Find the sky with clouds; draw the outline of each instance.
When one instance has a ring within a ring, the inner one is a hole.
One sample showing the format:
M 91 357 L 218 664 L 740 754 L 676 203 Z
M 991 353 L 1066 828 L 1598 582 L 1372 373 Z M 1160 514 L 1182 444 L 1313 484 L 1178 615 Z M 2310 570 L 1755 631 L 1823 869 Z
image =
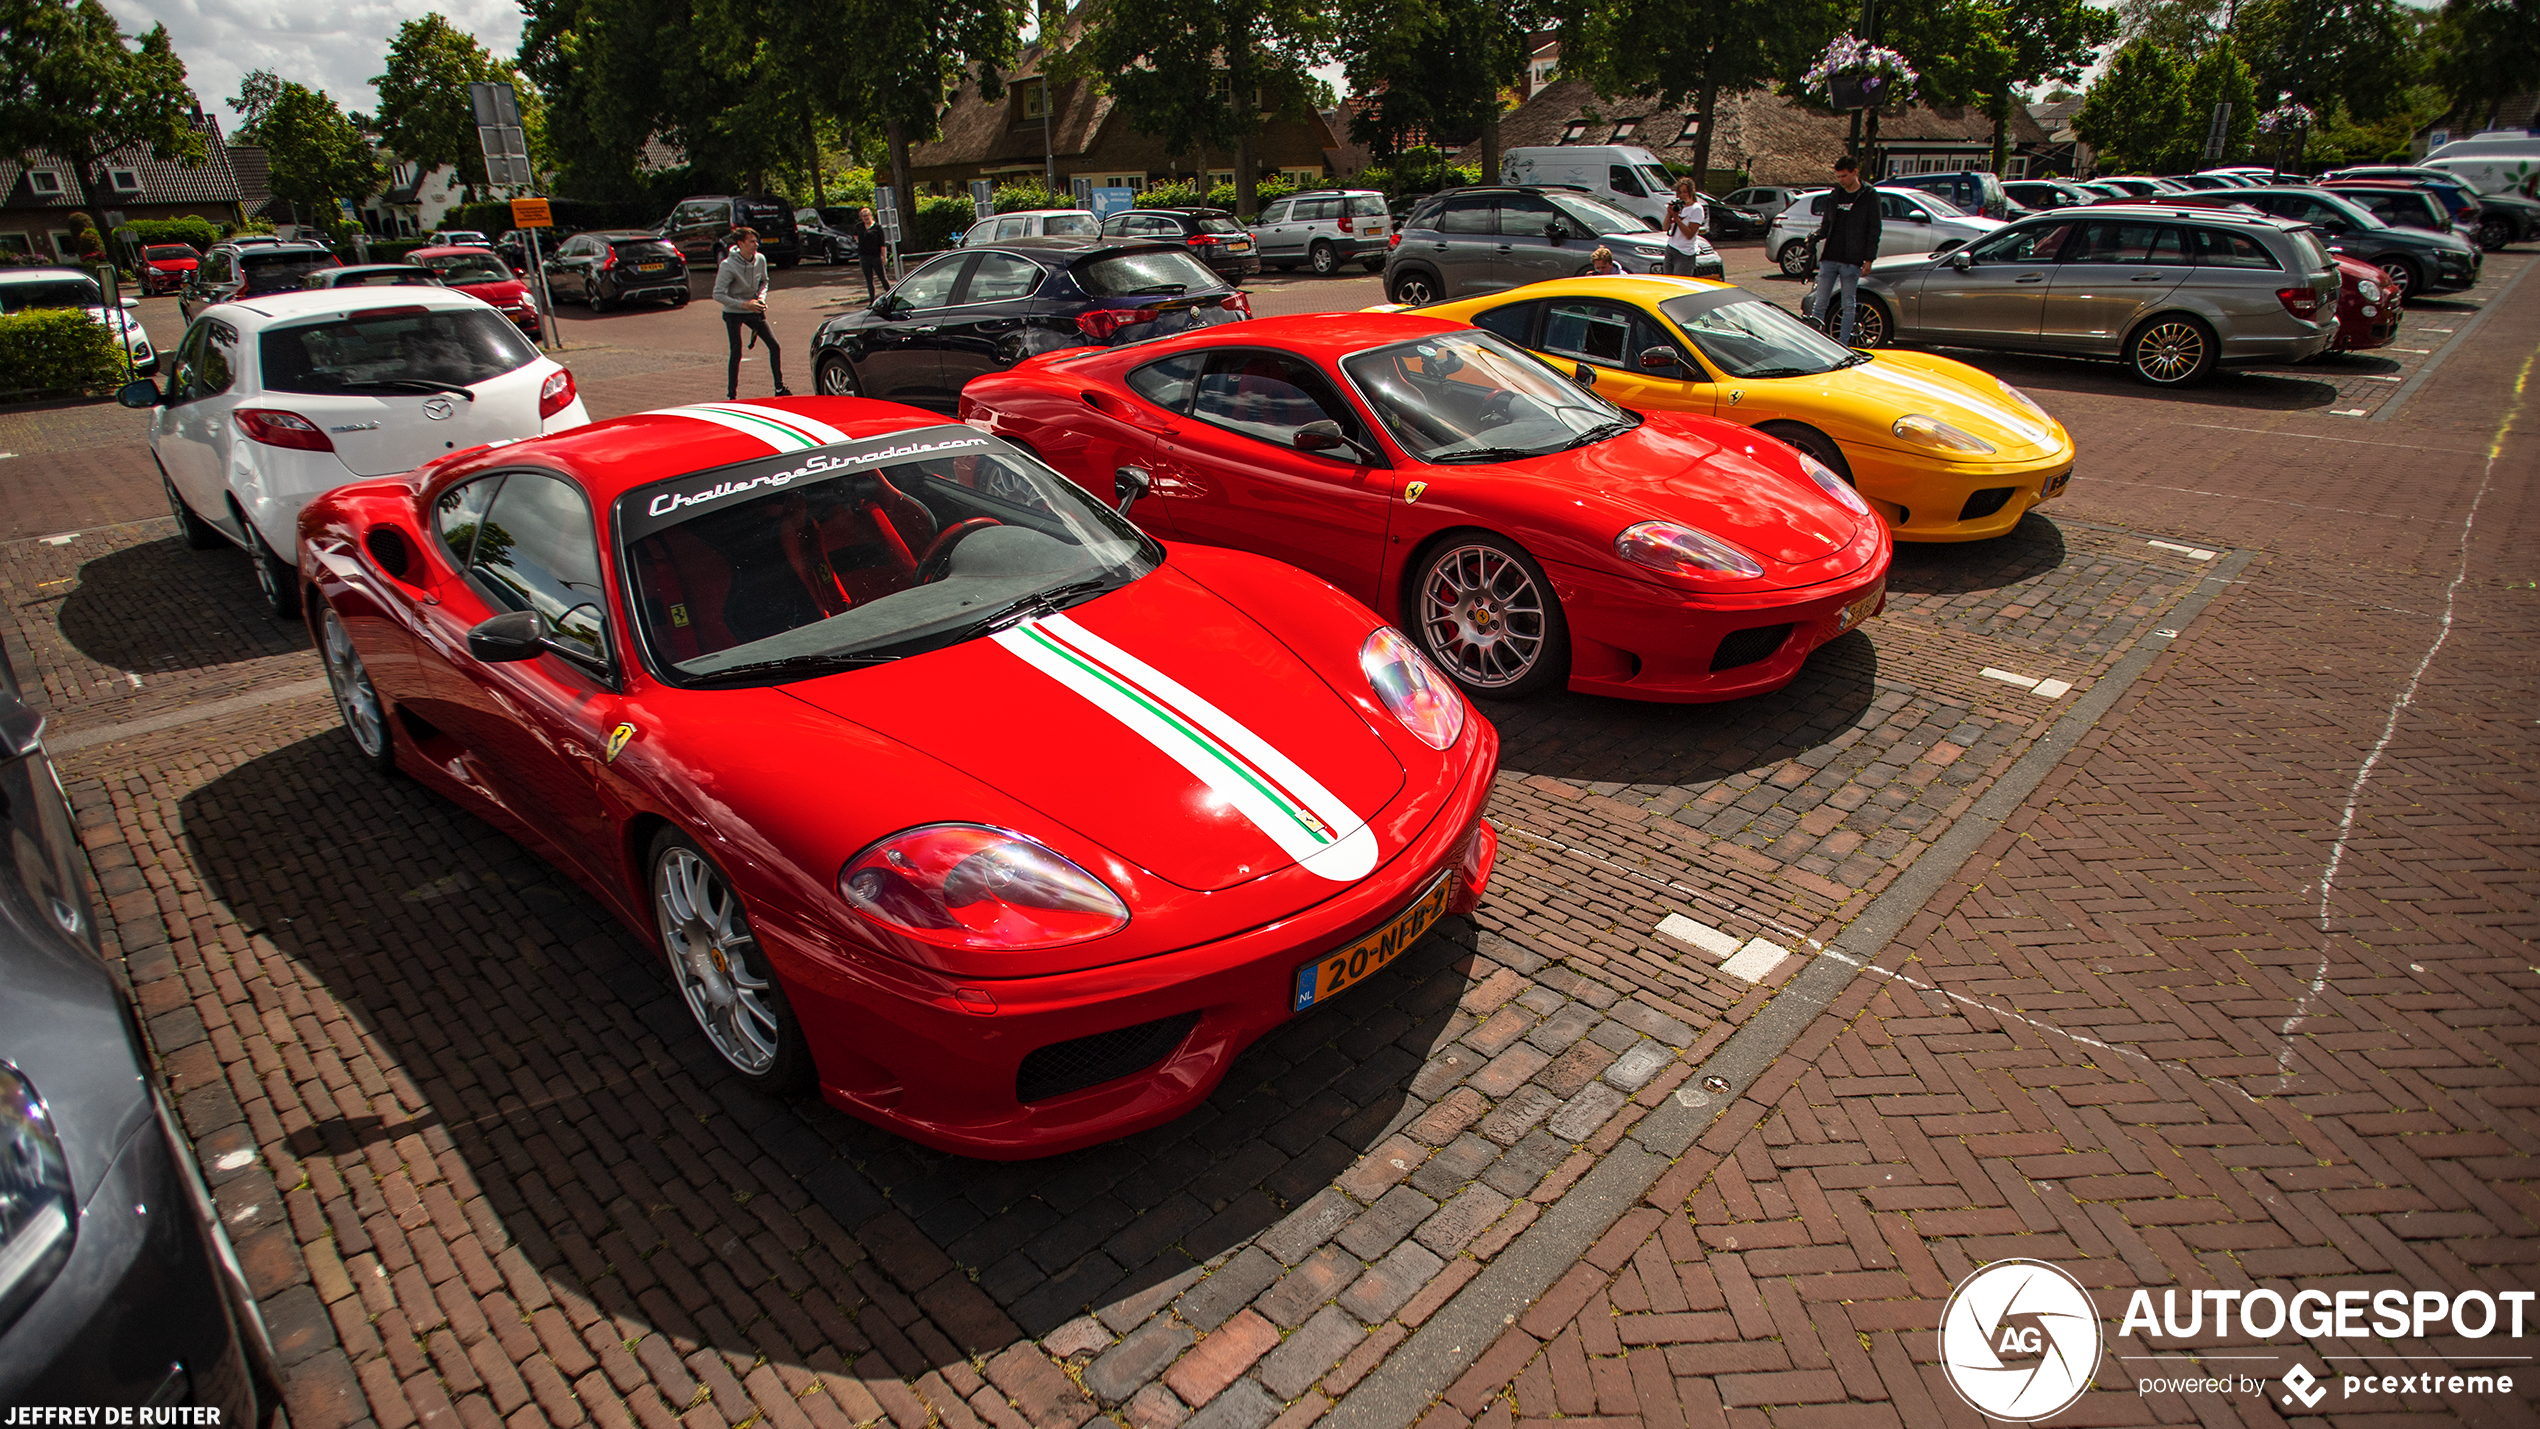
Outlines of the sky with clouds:
M 387 47 L 401 24 L 436 10 L 476 36 L 495 55 L 510 59 L 517 49 L 522 17 L 514 0 L 202 0 L 103 0 L 129 34 L 145 33 L 154 23 L 166 25 L 198 99 L 228 127 L 238 119 L 225 103 L 246 73 L 260 68 L 329 93 L 345 110 L 371 111 L 377 99 L 371 80 L 384 69 Z

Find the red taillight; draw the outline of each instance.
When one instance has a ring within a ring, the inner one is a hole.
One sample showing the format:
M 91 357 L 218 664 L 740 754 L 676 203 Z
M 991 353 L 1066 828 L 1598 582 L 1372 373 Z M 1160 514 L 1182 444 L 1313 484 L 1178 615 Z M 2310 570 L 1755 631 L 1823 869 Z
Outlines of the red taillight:
M 1238 314 L 1246 320 L 1253 316 L 1250 306 L 1248 294 L 1237 292 L 1221 300 L 1220 307 Z
M 1150 308 L 1131 309 L 1092 309 L 1078 315 L 1075 321 L 1081 331 L 1092 340 L 1106 342 L 1110 340 L 1124 327 L 1153 321 L 1159 316 L 1158 311 Z
M 539 414 L 542 419 L 554 416 L 575 400 L 577 389 L 570 370 L 560 368 L 542 384 L 539 400 Z
M 1397 248 L 1402 240 L 1402 233 L 1397 230 L 1388 236 L 1388 248 Z
M 277 409 L 250 409 L 237 409 L 232 415 L 241 431 L 258 443 L 280 448 L 330 452 L 334 450 L 330 438 L 311 421 L 295 413 Z
M 1345 213 L 1338 217 L 1338 229 L 1344 233 L 1354 233 L 1353 217 Z
M 2289 287 L 2276 291 L 2280 302 L 2289 313 L 2307 321 L 2315 318 L 2321 301 L 2315 291 L 2307 287 Z
M 607 251 L 603 261 L 600 266 L 602 270 L 612 269 L 618 264 L 618 251 L 612 246 Z
M 1221 241 L 1218 235 L 1207 233 L 1191 234 L 1187 241 L 1190 246 L 1214 246 Z

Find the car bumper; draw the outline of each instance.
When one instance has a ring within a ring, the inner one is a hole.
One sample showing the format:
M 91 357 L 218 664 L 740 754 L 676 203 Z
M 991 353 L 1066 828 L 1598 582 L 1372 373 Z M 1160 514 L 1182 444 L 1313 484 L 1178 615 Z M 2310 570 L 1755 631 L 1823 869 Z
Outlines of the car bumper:
M 689 295 L 690 289 L 685 272 L 677 274 L 643 277 L 638 280 L 618 280 L 609 290 L 610 301 L 620 302 L 642 300 L 674 300 Z
M 2482 254 L 2473 249 L 2467 257 L 2447 253 L 2438 255 L 2426 282 L 2427 289 L 2434 291 L 2458 291 L 2476 286 L 2482 266 Z
M 217 1228 L 201 1215 L 188 1171 L 159 1118 L 151 1117 L 124 1145 L 82 1212 L 71 1260 L 0 1340 L 0 1403 L 169 1408 L 192 1406 L 218 1411 L 208 1422 L 237 1427 L 255 1424 L 255 1391 L 245 1343 L 233 1314 Z
M 860 981 L 852 999 L 788 983 L 828 1100 L 843 1110 L 928 1146 L 989 1160 L 1042 1157 L 1109 1141 L 1184 1115 L 1210 1094 L 1241 1050 L 1292 1017 L 1298 969 L 1384 927 L 1462 865 L 1471 850 L 1495 848 L 1495 836 L 1480 827 L 1497 767 L 1498 735 L 1477 715 L 1472 754 L 1418 836 L 1393 859 L 1332 897 L 1271 924 L 1191 948 L 1112 966 L 1037 978 L 962 981 L 962 989 L 994 999 L 987 1007 L 955 1000 L 951 982 L 937 978 L 941 995 L 923 995 L 916 982 Z M 1032 1054 L 1096 1057 L 1121 1034 L 1152 1030 L 1152 1057 L 1099 1084 L 1024 1102 L 1017 1082 Z M 1487 857 L 1475 878 L 1461 883 L 1450 912 L 1467 912 L 1487 888 Z M 762 942 L 785 938 L 779 930 L 761 925 Z
M 1210 269 L 1221 276 L 1237 278 L 1257 276 L 1262 272 L 1262 260 L 1257 247 L 1242 254 L 1213 255 L 1204 260 Z
M 1792 681 L 1811 652 L 1882 610 L 1892 550 L 1882 539 L 1875 556 L 1847 576 L 1813 586 L 1749 595 L 1679 595 L 1665 588 L 1601 570 L 1546 563 L 1571 629 L 1573 664 L 1569 688 L 1575 691 L 1651 701 L 1686 703 L 1724 701 L 1772 691 Z M 1749 632 L 1788 626 L 1777 642 Z
M 2073 469 L 2076 449 L 2068 439 L 2047 453 L 2015 462 L 1945 463 L 1907 452 L 1847 445 L 1844 452 L 1860 492 L 1888 523 L 1896 541 L 1953 542 L 1989 539 L 2009 532 L 2030 508 L 2061 493 Z

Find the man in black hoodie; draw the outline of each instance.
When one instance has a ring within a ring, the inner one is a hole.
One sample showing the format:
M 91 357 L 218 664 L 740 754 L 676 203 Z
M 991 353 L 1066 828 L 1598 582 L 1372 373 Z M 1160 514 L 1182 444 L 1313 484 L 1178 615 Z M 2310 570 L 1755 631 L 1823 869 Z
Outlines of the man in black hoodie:
M 1840 342 L 1849 347 L 1854 340 L 1857 311 L 1857 287 L 1862 268 L 1878 256 L 1881 231 L 1881 212 L 1878 192 L 1860 181 L 1857 161 L 1849 154 L 1835 160 L 1835 187 L 1828 195 L 1815 241 L 1819 266 L 1817 285 L 1810 310 L 1830 335 L 1836 335 L 1836 324 L 1830 320 L 1829 301 L 1840 287 Z

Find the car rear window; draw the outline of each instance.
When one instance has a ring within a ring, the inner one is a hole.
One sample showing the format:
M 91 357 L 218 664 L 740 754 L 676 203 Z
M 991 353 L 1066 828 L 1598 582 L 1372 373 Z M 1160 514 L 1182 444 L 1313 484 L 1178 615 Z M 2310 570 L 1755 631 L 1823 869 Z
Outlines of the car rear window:
M 264 385 L 271 390 L 313 394 L 383 390 L 414 382 L 472 385 L 526 366 L 537 353 L 509 320 L 488 309 L 460 310 L 389 306 L 266 331 L 259 342 Z
M 1380 196 L 1353 196 L 1349 201 L 1348 211 L 1353 217 L 1368 216 L 1384 216 L 1387 212 L 1386 206 Z
M 262 251 L 250 249 L 237 253 L 244 275 L 243 295 L 258 295 L 303 289 L 308 274 L 342 265 L 333 255 L 321 253 Z
M 2253 269 L 2279 269 L 2280 265 L 2264 246 L 2249 235 L 2201 227 L 2189 229 L 2197 263 L 2205 266 Z
M 2315 230 L 2303 229 L 2289 235 L 2298 251 L 2307 259 L 2306 269 L 2315 272 L 2334 267 L 2327 248 Z
M 666 250 L 675 255 L 676 249 L 664 239 L 648 236 L 631 236 L 607 240 L 613 250 L 622 253 L 632 253 L 653 250 Z
M 791 211 L 779 205 L 743 202 L 734 204 L 735 224 L 747 226 L 773 226 L 790 227 L 793 222 Z
M 1044 234 L 1050 236 L 1097 236 L 1100 230 L 1098 221 L 1089 214 L 1062 214 L 1049 216 L 1044 222 Z
M 1075 280 L 1086 293 L 1097 298 L 1166 293 L 1175 289 L 1186 292 L 1222 286 L 1214 274 L 1186 252 L 1174 250 L 1152 250 L 1099 257 L 1079 265 L 1074 271 Z
M 1239 233 L 1245 230 L 1231 218 L 1210 216 L 1196 218 L 1193 223 L 1195 231 L 1206 233 Z

